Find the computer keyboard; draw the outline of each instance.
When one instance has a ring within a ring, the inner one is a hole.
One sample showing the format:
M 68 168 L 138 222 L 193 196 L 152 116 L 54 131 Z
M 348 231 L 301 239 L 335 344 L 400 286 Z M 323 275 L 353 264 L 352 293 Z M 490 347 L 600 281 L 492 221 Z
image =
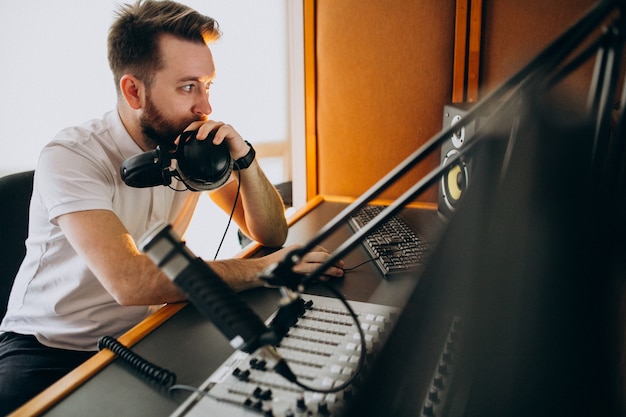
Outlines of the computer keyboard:
M 372 256 L 373 260 L 385 279 L 400 273 L 415 271 L 423 265 L 429 252 L 429 246 L 425 239 L 410 227 L 402 217 L 395 215 L 386 221 L 383 225 L 366 237 L 362 243 L 367 251 Z M 386 207 L 382 206 L 367 205 L 349 219 L 350 226 L 356 232 L 363 228 L 366 224 L 379 214 Z

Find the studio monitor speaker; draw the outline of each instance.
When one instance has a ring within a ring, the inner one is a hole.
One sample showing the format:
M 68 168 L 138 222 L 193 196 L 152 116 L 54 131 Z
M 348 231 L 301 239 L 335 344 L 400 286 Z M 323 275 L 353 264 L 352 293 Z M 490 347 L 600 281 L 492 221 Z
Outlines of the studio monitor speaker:
M 439 182 L 438 203 L 439 212 L 445 217 L 450 216 L 456 209 L 471 180 L 471 160 L 464 156 L 462 156 L 452 164 L 448 170 L 444 172 Z M 475 133 L 477 121 L 474 121 L 453 132 L 451 136 L 444 141 L 441 147 L 441 154 L 440 163 L 445 166 L 463 149 L 464 143 Z M 453 104 L 444 106 L 443 119 L 443 131 L 458 123 L 465 115 L 469 109 L 470 104 Z

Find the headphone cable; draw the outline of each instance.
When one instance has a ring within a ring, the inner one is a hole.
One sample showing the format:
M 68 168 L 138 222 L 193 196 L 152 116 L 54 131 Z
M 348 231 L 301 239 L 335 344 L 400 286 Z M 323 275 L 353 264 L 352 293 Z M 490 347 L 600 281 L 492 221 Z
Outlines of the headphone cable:
M 238 173 L 238 183 L 237 190 L 234 201 L 228 221 L 220 242 L 217 249 L 213 260 L 215 261 L 217 258 L 222 246 L 233 218 L 237 203 L 240 192 L 241 184 L 241 178 L 240 171 L 239 167 L 235 161 L 234 166 Z

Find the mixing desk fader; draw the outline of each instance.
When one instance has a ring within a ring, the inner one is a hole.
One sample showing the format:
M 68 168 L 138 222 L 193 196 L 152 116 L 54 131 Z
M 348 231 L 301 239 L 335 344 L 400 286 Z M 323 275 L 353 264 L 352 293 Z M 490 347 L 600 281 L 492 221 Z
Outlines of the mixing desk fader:
M 198 392 L 191 395 L 172 415 L 176 417 L 209 416 L 332 416 L 340 415 L 353 394 L 353 386 L 334 393 L 322 393 L 306 390 L 268 369 L 263 359 L 255 354 L 251 355 L 237 351 L 205 381 Z M 360 335 L 352 317 L 340 301 L 332 298 L 309 295 L 301 296 L 310 306 L 296 324 L 287 333 L 277 348 L 278 353 L 284 358 L 299 380 L 307 386 L 326 390 L 339 386 L 355 372 L 361 351 Z M 357 315 L 364 333 L 367 347 L 367 360 L 371 360 L 390 331 L 394 323 L 395 308 L 386 306 L 350 301 L 350 305 Z

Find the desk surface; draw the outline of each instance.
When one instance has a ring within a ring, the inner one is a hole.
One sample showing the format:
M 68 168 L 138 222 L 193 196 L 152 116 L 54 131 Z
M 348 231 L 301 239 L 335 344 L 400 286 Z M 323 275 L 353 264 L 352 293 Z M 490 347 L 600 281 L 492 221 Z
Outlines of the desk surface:
M 174 372 L 177 376 L 177 383 L 197 387 L 232 354 L 233 350 L 226 339 L 208 319 L 203 316 L 191 305 L 187 305 L 133 346 L 133 351 L 153 363 Z M 120 360 L 114 360 L 65 398 L 46 411 L 46 416 L 126 416 L 166 416 L 173 412 L 188 394 L 175 398 L 163 394 L 160 389 L 142 380 Z M 347 272 L 345 277 L 332 283 L 350 300 L 395 306 L 401 306 L 416 281 L 415 276 L 386 282 L 370 262 L 353 271 Z M 324 201 L 306 214 L 290 227 L 287 244 L 305 243 L 345 207 L 348 203 Z M 279 296 L 278 290 L 262 288 L 242 293 L 241 297 L 265 320 L 277 309 Z M 436 209 L 404 209 L 403 216 L 428 239 L 435 239 L 439 222 Z M 332 251 L 348 238 L 352 233 L 347 224 L 321 245 Z M 360 264 L 369 258 L 364 249 L 358 246 L 344 258 L 347 268 Z M 323 288 L 312 285 L 305 291 L 310 294 L 329 295 Z

